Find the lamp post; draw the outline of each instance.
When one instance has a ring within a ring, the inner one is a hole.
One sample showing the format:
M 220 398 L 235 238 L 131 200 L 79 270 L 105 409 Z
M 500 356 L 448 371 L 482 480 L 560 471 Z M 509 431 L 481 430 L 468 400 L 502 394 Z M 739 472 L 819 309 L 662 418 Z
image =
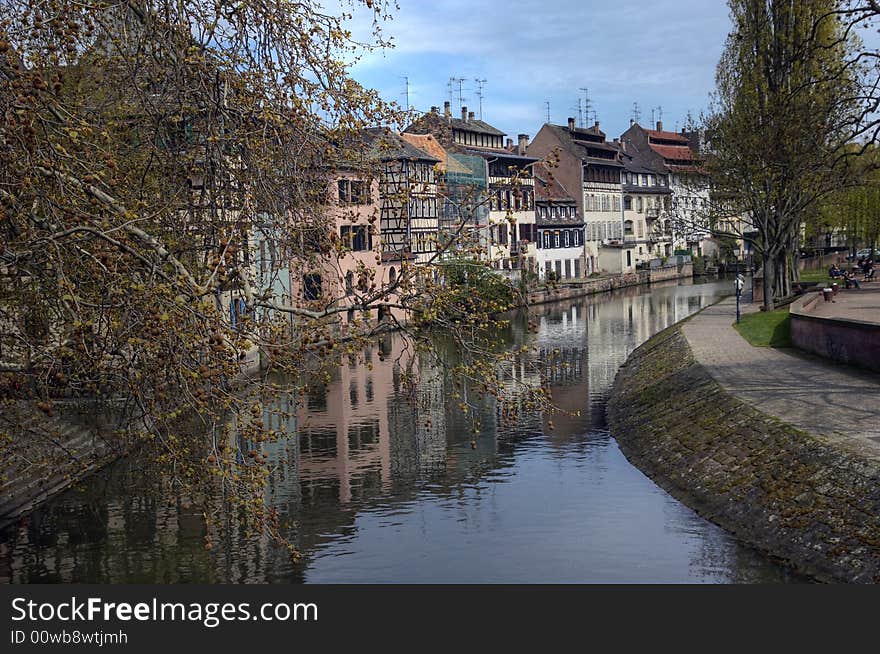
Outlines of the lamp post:
M 744 278 L 742 274 L 737 274 L 735 281 L 736 307 L 736 323 L 739 324 L 740 322 L 740 299 L 742 291 L 744 284 Z

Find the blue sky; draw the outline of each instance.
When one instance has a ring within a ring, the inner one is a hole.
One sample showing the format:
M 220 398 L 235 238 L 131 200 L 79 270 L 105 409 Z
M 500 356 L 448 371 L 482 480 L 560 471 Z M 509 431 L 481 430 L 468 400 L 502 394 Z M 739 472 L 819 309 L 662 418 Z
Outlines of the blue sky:
M 563 124 L 568 116 L 577 116 L 577 102 L 586 87 L 602 128 L 610 139 L 628 128 L 634 102 L 640 103 L 642 124 L 650 124 L 652 108 L 661 107 L 665 128 L 681 127 L 689 110 L 696 116 L 706 107 L 714 82 L 714 71 L 730 27 L 726 1 L 714 0 L 399 0 L 400 8 L 382 30 L 395 41 L 395 48 L 366 55 L 352 70 L 358 81 L 380 91 L 384 99 L 404 103 L 404 75 L 410 78 L 410 105 L 424 111 L 449 99 L 447 84 L 450 77 L 465 77 L 463 94 L 470 109 L 478 112 L 475 78 L 484 79 L 483 118 L 515 139 L 522 132 L 533 136 L 546 119 L 546 101 L 550 102 L 551 121 Z M 453 99 L 453 112 L 457 103 L 457 90 Z

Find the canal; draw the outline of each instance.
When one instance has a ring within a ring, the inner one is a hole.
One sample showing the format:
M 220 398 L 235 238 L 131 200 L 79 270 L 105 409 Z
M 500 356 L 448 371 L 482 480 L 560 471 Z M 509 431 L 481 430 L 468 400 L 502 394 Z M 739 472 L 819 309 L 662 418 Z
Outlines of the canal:
M 0 582 L 176 583 L 181 582 L 466 582 L 479 583 L 654 582 L 735 583 L 799 581 L 784 569 L 677 502 L 626 461 L 605 424 L 605 403 L 616 372 L 631 351 L 653 334 L 691 314 L 729 292 L 730 281 L 696 284 L 687 281 L 631 289 L 533 308 L 528 317 L 538 328 L 529 332 L 524 314 L 515 316 L 505 337 L 512 346 L 525 342 L 534 347 L 536 361 L 545 362 L 543 374 L 550 379 L 555 402 L 569 413 L 552 417 L 525 414 L 515 424 L 504 424 L 491 401 L 479 400 L 479 434 L 451 398 L 451 383 L 436 366 L 417 362 L 422 380 L 413 396 L 401 379 L 413 359 L 399 336 L 387 337 L 366 353 L 371 365 L 344 363 L 334 370 L 331 382 L 310 393 L 304 407 L 277 423 L 291 438 L 276 445 L 278 465 L 269 493 L 302 557 L 296 564 L 271 542 L 237 531 L 233 520 L 210 551 L 203 547 L 207 529 L 202 515 L 183 498 L 164 496 L 137 455 L 124 459 L 48 503 L 0 535 Z M 524 367 L 519 373 L 526 384 L 532 374 Z

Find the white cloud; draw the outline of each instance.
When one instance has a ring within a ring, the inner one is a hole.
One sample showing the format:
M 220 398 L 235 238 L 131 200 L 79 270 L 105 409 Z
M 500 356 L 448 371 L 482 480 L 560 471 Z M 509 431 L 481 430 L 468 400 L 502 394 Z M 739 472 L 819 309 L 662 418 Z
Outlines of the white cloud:
M 549 98 L 556 122 L 575 112 L 579 87 L 587 87 L 602 120 L 614 130 L 626 128 L 632 103 L 639 100 L 649 119 L 651 106 L 664 105 L 665 115 L 682 117 L 688 108 L 699 111 L 712 87 L 715 66 L 729 27 L 725 2 L 700 0 L 548 0 L 542 3 L 531 0 L 492 1 L 488 0 L 400 0 L 400 10 L 383 27 L 396 44 L 393 50 L 368 54 L 354 69 L 356 77 L 378 88 L 387 99 L 402 100 L 403 74 L 411 78 L 411 102 L 422 110 L 447 98 L 446 81 L 452 76 L 488 78 L 485 117 L 505 130 L 534 131 L 543 118 L 543 102 Z M 355 20 L 356 33 L 364 33 L 367 21 Z M 474 108 L 476 99 L 468 88 L 469 104 Z M 517 125 L 529 119 L 530 125 Z

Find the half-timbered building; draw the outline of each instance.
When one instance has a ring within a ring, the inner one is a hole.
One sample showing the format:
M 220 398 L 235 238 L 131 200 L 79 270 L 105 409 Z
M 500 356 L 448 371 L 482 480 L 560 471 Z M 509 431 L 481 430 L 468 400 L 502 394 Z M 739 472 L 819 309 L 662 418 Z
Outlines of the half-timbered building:
M 539 164 L 535 167 L 536 239 L 537 274 L 542 281 L 581 278 L 584 267 L 584 223 L 582 214 L 578 211 L 576 199 L 553 174 L 552 170 Z
M 674 222 L 671 212 L 672 196 L 668 174 L 656 171 L 647 163 L 642 155 L 633 145 L 622 142 L 620 146 L 621 160 L 624 166 L 622 173 L 624 224 L 624 243 L 633 246 L 632 257 L 638 264 L 652 259 L 668 257 L 673 254 Z
M 621 140 L 626 146 L 639 152 L 646 166 L 656 173 L 667 176 L 672 197 L 669 213 L 676 225 L 674 248 L 689 248 L 695 254 L 701 254 L 701 243 L 711 234 L 706 215 L 710 198 L 711 184 L 700 154 L 700 132 L 676 132 L 664 131 L 662 122 L 658 122 L 655 129 L 647 129 L 636 123 L 631 124 L 630 128 L 621 135 Z
M 577 128 L 574 118 L 569 118 L 567 126 L 544 124 L 528 148 L 528 154 L 552 163 L 554 175 L 566 189 L 576 189 L 576 206 L 584 222 L 585 236 L 584 275 L 600 271 L 599 252 L 601 247 L 620 244 L 623 236 L 622 195 L 621 172 L 623 168 L 617 148 L 606 141 L 605 133 L 600 130 L 598 123 L 589 128 Z
M 494 267 L 500 270 L 516 270 L 522 266 L 535 267 L 535 229 L 534 180 L 531 167 L 537 160 L 526 153 L 528 135 L 520 134 L 517 145 L 505 137 L 505 133 L 477 118 L 463 106 L 460 117 L 452 117 L 448 101 L 442 113 L 435 107 L 408 126 L 404 133 L 413 134 L 432 134 L 451 155 L 480 158 L 484 163 L 486 176 L 472 175 L 473 179 L 486 179 L 482 195 L 476 194 L 469 200 L 475 205 L 488 204 L 488 214 L 478 210 L 468 214 L 485 221 L 474 225 L 481 236 L 482 251 Z

